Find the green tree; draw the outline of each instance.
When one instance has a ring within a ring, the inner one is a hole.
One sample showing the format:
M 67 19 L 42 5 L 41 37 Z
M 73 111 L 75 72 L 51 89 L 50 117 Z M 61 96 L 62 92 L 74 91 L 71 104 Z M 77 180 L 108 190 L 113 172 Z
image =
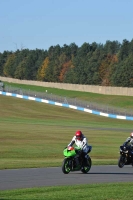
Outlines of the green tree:
M 105 45 L 104 46 L 105 53 L 111 55 L 117 54 L 120 49 L 121 45 L 120 44 L 118 41 L 111 41 L 107 40 Z
M 4 63 L 3 72 L 4 76 L 10 77 L 14 77 L 15 67 L 15 57 L 16 59 L 15 53 L 10 53 L 12 54 L 8 55 L 7 59 L 5 65 Z
M 26 58 L 25 60 L 23 59 L 18 65 L 16 68 L 16 70 L 14 74 L 14 78 L 16 78 L 22 80 L 26 79 L 26 75 L 25 77 L 26 71 Z
M 112 73 L 111 81 L 112 79 L 112 84 L 113 86 L 126 87 L 133 87 L 133 54 L 129 54 L 131 55 L 124 60 L 119 63 L 116 68 L 113 74 Z
M 126 59 L 127 55 L 128 56 L 130 52 L 130 44 L 128 40 L 124 39 L 119 52 L 119 57 L 120 61 Z

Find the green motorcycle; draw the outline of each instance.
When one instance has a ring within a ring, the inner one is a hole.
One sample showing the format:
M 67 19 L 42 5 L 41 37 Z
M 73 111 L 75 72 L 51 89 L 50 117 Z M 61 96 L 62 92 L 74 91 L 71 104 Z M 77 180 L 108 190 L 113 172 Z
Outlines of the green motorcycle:
M 76 147 L 69 146 L 64 149 L 63 153 L 65 157 L 62 164 L 62 171 L 64 174 L 68 174 L 71 171 L 81 171 L 83 173 L 88 173 L 90 171 L 92 163 L 90 156 L 87 153 L 86 158 L 82 156 L 81 157 L 81 152 L 82 152 L 80 148 Z M 92 147 L 90 145 L 90 149 L 88 153 L 91 151 Z

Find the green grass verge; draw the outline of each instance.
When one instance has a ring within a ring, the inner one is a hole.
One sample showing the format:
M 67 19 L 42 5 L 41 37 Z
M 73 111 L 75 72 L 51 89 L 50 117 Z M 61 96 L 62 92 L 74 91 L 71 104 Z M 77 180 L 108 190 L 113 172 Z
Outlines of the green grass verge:
M 77 200 L 81 200 L 85 199 L 90 200 L 119 200 L 132 199 L 132 194 L 133 188 L 132 183 L 110 183 L 112 184 L 107 183 L 105 184 L 101 184 L 81 185 L 72 186 L 52 187 L 44 187 L 40 188 L 24 189 L 14 190 L 4 191 L 0 191 L 0 199 L 3 200 L 9 200 L 7 199 L 14 200 L 23 200 L 21 199 L 30 200 L 36 200 L 34 199 L 41 200 L 66 200 L 70 199 Z

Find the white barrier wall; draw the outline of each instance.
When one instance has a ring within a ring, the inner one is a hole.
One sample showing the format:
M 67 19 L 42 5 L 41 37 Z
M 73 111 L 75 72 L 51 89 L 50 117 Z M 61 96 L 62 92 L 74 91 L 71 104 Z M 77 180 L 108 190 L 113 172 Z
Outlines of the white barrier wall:
M 14 83 L 30 85 L 34 85 L 38 86 L 47 87 L 55 88 L 69 90 L 78 91 L 89 92 L 102 94 L 109 95 L 114 95 L 129 96 L 133 96 L 133 88 L 121 87 L 102 86 L 87 85 L 71 84 L 62 83 L 44 82 L 36 81 L 22 80 L 16 79 L 5 77 L 0 77 L 1 82 L 2 81 L 5 81 L 10 83 Z

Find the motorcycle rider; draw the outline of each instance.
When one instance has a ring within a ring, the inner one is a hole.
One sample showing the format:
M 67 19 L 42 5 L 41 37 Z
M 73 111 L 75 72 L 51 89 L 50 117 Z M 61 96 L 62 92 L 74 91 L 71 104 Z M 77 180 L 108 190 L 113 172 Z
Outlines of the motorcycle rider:
M 92 147 L 93 146 L 89 146 L 87 140 L 87 139 L 79 129 L 78 132 L 77 130 L 71 141 L 68 145 L 68 147 L 74 145 L 72 144 L 76 144 L 80 149 L 81 147 L 81 151 L 77 152 L 78 153 L 80 158 L 83 158 L 84 163 L 85 162 L 87 157 L 87 154 L 91 151 Z
M 133 165 L 133 131 L 130 135 L 130 138 L 129 136 L 123 144 L 123 146 L 127 146 L 127 144 L 130 148 L 130 150 L 132 161 L 132 167 Z

